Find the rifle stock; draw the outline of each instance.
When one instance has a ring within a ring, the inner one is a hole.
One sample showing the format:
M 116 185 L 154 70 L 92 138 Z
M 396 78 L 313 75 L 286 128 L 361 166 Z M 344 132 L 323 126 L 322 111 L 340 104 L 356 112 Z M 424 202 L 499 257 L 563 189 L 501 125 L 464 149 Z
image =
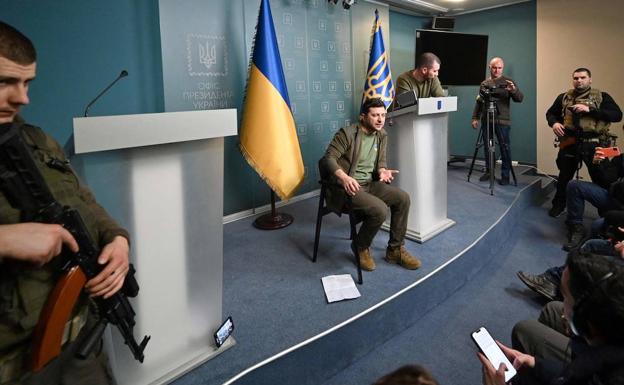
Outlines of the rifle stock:
M 35 372 L 39 371 L 49 362 L 61 353 L 62 340 L 65 328 L 73 309 L 81 294 L 84 286 L 87 280 L 85 275 L 78 266 L 74 266 L 58 281 L 55 287 L 49 296 L 43 309 L 33 335 L 31 359 L 31 370 Z
M 563 137 L 559 137 L 557 138 L 558 144 L 559 149 L 563 150 L 564 149 L 575 144 L 576 144 L 576 137 L 572 136 L 565 136 Z

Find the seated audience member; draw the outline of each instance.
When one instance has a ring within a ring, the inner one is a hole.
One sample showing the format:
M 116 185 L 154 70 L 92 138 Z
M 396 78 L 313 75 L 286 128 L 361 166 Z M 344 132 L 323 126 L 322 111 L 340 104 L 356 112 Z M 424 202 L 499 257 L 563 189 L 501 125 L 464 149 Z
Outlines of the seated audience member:
M 604 221 L 606 228 L 606 239 L 593 238 L 586 241 L 581 248 L 582 251 L 589 252 L 596 254 L 616 257 L 624 259 L 624 211 L 615 210 L 605 213 Z M 531 289 L 552 301 L 560 299 L 560 288 L 561 276 L 565 266 L 558 266 L 547 269 L 543 274 L 534 275 L 520 271 L 517 274 L 520 280 Z
M 518 372 L 513 384 L 602 385 L 615 385 L 624 384 L 624 303 L 624 264 L 621 260 L 580 251 L 573 251 L 568 256 L 566 266 L 562 278 L 561 290 L 563 297 L 563 303 L 550 305 L 542 312 L 541 321 L 528 325 L 524 322 L 517 324 L 512 337 L 514 341 L 514 349 L 499 344 Z M 483 366 L 483 384 L 492 385 L 504 385 L 504 364 L 496 370 L 480 352 L 479 358 Z
M 398 170 L 388 169 L 386 163 L 387 134 L 384 128 L 386 113 L 385 105 L 381 99 L 373 98 L 365 101 L 362 107 L 359 123 L 340 129 L 335 135 L 328 147 L 323 158 L 319 162 L 319 167 L 322 178 L 334 182 L 335 186 L 327 190 L 327 205 L 333 211 L 340 213 L 345 203 L 347 195 L 351 196 L 355 215 L 362 220 L 362 224 L 351 245 L 353 252 L 359 257 L 361 268 L 369 272 L 377 267 L 370 253 L 370 246 L 376 234 L 386 219 L 389 206 L 391 215 L 389 238 L 385 259 L 390 263 L 397 264 L 407 269 L 418 269 L 422 263 L 407 251 L 404 244 L 410 204 L 410 198 L 408 193 L 390 184 Z
M 405 365 L 390 373 L 385 375 L 376 381 L 373 385 L 438 385 L 438 384 L 428 371 L 420 365 Z
M 517 322 L 512 331 L 512 348 L 538 358 L 560 363 L 560 370 L 571 361 L 571 353 L 570 344 L 572 335 L 564 318 L 563 306 L 563 302 L 559 301 L 550 301 L 543 307 L 537 320 L 531 319 Z M 585 344 L 582 341 L 574 340 L 576 342 L 581 342 L 581 346 Z
M 596 147 L 593 162 L 595 166 L 593 176 L 594 182 L 575 180 L 569 182 L 566 189 L 567 211 L 566 223 L 568 227 L 567 243 L 562 246 L 565 251 L 569 251 L 580 246 L 587 235 L 586 230 L 583 225 L 583 217 L 586 200 L 597 208 L 600 215 L 609 210 L 624 210 L 624 173 L 623 156 L 619 156 L 609 159 L 604 156 L 602 147 Z

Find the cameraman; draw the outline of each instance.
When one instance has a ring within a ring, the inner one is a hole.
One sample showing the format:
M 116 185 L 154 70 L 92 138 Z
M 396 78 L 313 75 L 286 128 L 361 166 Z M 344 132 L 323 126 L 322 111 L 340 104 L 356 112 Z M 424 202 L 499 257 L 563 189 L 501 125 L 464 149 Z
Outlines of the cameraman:
M 559 172 L 556 194 L 552 202 L 552 207 L 549 211 L 550 216 L 557 217 L 563 212 L 566 206 L 566 188 L 569 182 L 573 177 L 581 160 L 587 165 L 590 177 L 596 184 L 596 168 L 591 165 L 595 147 L 602 145 L 609 141 L 609 127 L 611 122 L 619 122 L 622 118 L 622 112 L 611 96 L 607 93 L 591 87 L 591 71 L 586 68 L 579 68 L 573 71 L 573 88 L 566 92 L 559 95 L 546 113 L 546 119 L 559 141 L 559 150 L 556 161 Z
M 480 94 L 478 97 L 473 111 L 471 124 L 474 129 L 478 128 L 480 119 L 483 128 L 487 130 L 486 123 L 487 110 L 483 107 L 486 101 L 482 95 L 484 93 L 491 98 L 496 101 L 497 109 L 496 119 L 494 129 L 499 145 L 502 159 L 501 176 L 499 183 L 502 185 L 509 185 L 509 175 L 511 168 L 510 143 L 510 126 L 511 122 L 510 107 L 510 99 L 518 103 L 523 101 L 523 95 L 513 80 L 503 75 L 504 63 L 503 59 L 499 57 L 495 57 L 491 59 L 489 66 L 490 72 L 490 78 L 483 81 L 480 85 Z M 480 177 L 479 181 L 485 181 L 490 178 L 489 159 L 489 143 L 484 139 L 484 148 L 486 168 L 486 173 Z

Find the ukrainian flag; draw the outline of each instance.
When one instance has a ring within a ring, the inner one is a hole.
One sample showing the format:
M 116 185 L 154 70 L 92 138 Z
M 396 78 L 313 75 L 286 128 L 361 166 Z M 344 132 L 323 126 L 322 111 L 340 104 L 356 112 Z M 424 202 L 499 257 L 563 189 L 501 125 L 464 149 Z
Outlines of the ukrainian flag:
M 240 149 L 247 161 L 281 199 L 289 199 L 304 180 L 304 167 L 294 120 L 291 109 L 270 8 L 268 0 L 262 0 L 260 8 L 246 92 L 240 135 Z
M 381 98 L 387 108 L 393 101 L 395 95 L 395 91 L 392 79 L 390 67 L 388 63 L 388 57 L 384 45 L 382 33 L 381 24 L 377 10 L 375 10 L 375 20 L 372 32 L 372 38 L 367 77 L 365 82 L 362 103 L 367 99 L 374 98 Z

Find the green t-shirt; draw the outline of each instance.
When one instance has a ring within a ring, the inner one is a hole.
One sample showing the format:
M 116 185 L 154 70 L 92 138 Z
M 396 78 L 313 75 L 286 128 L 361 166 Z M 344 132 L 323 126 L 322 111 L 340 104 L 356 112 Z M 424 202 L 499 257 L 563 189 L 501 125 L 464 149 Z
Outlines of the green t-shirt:
M 360 149 L 354 177 L 359 183 L 366 183 L 372 181 L 372 175 L 377 157 L 378 147 L 379 142 L 376 133 L 368 134 L 362 132 Z
M 444 96 L 444 91 L 438 78 L 428 79 L 421 81 L 417 79 L 412 75 L 412 71 L 407 71 L 399 76 L 397 79 L 396 86 L 397 89 L 396 96 L 411 90 L 417 90 L 417 98 L 440 97 Z

